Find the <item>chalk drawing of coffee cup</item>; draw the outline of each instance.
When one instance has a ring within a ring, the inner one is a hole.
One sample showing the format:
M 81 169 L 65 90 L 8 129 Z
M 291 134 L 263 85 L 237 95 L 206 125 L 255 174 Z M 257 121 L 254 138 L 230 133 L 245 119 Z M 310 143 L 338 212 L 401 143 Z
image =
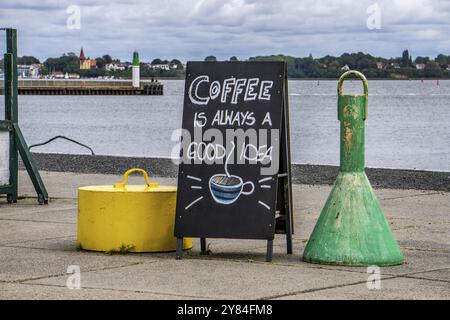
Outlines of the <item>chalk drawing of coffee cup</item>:
M 210 178 L 209 182 L 209 186 L 211 194 L 215 202 L 222 204 L 228 205 L 233 203 L 237 201 L 241 195 L 250 195 L 254 192 L 255 188 L 253 182 L 243 182 L 242 178 L 238 176 L 233 175 L 221 174 L 216 174 Z M 245 186 L 249 186 L 252 188 L 248 191 L 244 191 Z

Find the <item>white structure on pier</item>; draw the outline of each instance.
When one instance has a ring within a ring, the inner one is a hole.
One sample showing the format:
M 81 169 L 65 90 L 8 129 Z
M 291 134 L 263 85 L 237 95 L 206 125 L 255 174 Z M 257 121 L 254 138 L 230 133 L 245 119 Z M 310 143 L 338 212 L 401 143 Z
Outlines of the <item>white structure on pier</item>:
M 139 56 L 137 51 L 136 50 L 133 54 L 132 74 L 132 86 L 135 88 L 139 88 L 140 86 L 140 67 Z

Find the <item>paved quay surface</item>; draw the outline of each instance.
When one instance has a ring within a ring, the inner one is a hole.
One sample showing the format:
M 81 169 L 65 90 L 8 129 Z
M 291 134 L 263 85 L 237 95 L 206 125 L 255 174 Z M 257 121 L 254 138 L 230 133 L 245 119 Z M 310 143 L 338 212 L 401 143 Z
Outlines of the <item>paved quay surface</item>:
M 17 204 L 9 205 L 4 197 L 0 198 L 0 299 L 450 299 L 450 193 L 444 191 L 383 189 L 375 190 L 407 261 L 401 266 L 381 268 L 381 290 L 371 290 L 367 288 L 368 273 L 366 268 L 311 265 L 301 261 L 301 254 L 332 186 L 293 185 L 295 230 L 293 255 L 286 255 L 284 237 L 280 235 L 276 236 L 273 263 L 264 263 L 266 243 L 262 241 L 216 239 L 208 241 L 212 254 L 208 256 L 199 255 L 199 240 L 194 240 L 194 248 L 185 254 L 183 260 L 177 261 L 174 253 L 110 255 L 102 253 L 76 251 L 77 196 L 76 187 L 88 185 L 112 184 L 121 180 L 121 175 L 111 175 L 51 172 L 45 171 L 41 173 L 52 199 L 47 206 L 38 206 L 31 183 L 25 172 L 20 171 L 19 192 L 23 198 Z M 81 290 L 70 290 L 65 286 L 68 278 L 67 269 L 69 265 L 78 265 L 81 269 Z M 175 178 L 155 178 L 161 184 L 175 184 Z M 130 184 L 141 184 L 141 177 L 130 177 Z

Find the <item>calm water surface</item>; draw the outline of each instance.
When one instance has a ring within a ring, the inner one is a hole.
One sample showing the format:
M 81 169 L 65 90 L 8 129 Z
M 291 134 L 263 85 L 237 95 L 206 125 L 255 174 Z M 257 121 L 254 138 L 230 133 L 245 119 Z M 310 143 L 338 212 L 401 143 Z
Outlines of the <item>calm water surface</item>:
M 146 157 L 169 157 L 174 143 L 170 141 L 172 131 L 181 126 L 184 81 L 164 81 L 165 96 L 19 96 L 19 109 L 20 125 L 29 145 L 42 142 L 57 135 L 64 135 L 91 146 L 97 154 Z M 438 87 L 436 81 L 426 80 L 425 82 L 417 81 L 369 81 L 369 116 L 366 122 L 366 165 L 370 167 L 399 168 L 450 171 L 450 81 L 441 81 Z M 291 138 L 293 163 L 339 165 L 339 123 L 337 119 L 336 81 L 289 81 L 291 117 Z M 38 152 L 84 154 L 87 150 L 68 142 L 58 141 L 49 145 L 32 150 Z M 346 82 L 345 93 L 361 92 L 360 81 Z M 2 116 L 4 106 L 1 98 L 0 106 Z

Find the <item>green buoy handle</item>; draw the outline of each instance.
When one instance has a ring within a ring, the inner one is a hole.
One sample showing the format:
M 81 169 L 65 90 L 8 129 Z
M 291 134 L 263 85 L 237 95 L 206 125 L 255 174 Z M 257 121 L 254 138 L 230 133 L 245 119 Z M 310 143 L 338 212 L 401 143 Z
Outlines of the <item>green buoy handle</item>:
M 355 77 L 359 79 L 363 82 L 364 92 L 363 96 L 365 99 L 365 111 L 364 120 L 368 119 L 367 118 L 368 112 L 368 81 L 367 79 L 361 72 L 353 70 L 352 70 L 345 72 L 340 78 L 338 82 L 338 95 L 339 97 L 343 96 L 343 84 L 346 79 L 351 77 Z

